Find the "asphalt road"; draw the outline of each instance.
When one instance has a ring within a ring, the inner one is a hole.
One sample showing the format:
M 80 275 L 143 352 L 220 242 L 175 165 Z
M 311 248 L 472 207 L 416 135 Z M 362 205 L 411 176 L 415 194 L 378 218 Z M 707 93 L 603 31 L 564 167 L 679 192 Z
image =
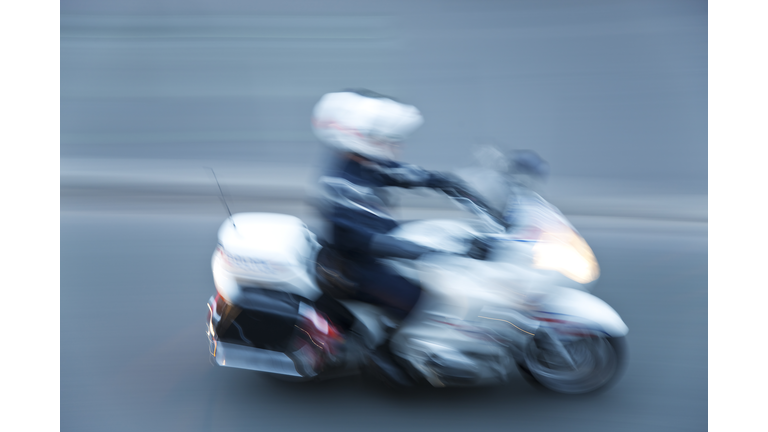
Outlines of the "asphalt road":
M 613 388 L 599 395 L 568 397 L 535 389 L 518 376 L 504 386 L 470 389 L 420 389 L 395 393 L 376 383 L 358 378 L 311 384 L 292 384 L 275 381 L 249 371 L 215 367 L 210 364 L 204 326 L 207 299 L 213 292 L 210 261 L 218 227 L 224 218 L 220 204 L 211 199 L 208 205 L 193 207 L 167 202 L 163 210 L 149 206 L 111 207 L 104 205 L 83 206 L 63 195 L 61 219 L 61 431 L 175 431 L 424 430 L 649 431 L 703 431 L 707 426 L 707 224 L 698 222 L 644 221 L 639 219 L 575 217 L 571 220 L 591 244 L 604 272 L 594 293 L 615 307 L 629 327 L 630 360 L 624 378 Z M 282 211 L 308 218 L 311 214 L 303 204 L 265 201 L 257 210 Z

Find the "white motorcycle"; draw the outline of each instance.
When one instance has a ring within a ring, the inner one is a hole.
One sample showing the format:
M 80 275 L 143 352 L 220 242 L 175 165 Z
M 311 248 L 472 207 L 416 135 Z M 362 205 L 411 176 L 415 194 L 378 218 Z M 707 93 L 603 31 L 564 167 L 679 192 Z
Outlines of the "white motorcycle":
M 211 358 L 217 365 L 258 371 L 276 376 L 301 380 L 330 378 L 364 371 L 369 366 L 368 353 L 387 341 L 393 354 L 413 379 L 438 387 L 482 385 L 505 382 L 516 368 L 530 381 L 560 393 L 579 394 L 601 389 L 618 380 L 626 360 L 626 325 L 610 306 L 587 292 L 600 275 L 598 265 L 590 247 L 556 208 L 513 177 L 488 169 L 468 171 L 461 176 L 468 188 L 444 190 L 455 203 L 475 214 L 476 218 L 463 220 L 423 220 L 403 224 L 391 234 L 441 251 L 414 261 L 393 259 L 386 262 L 394 271 L 422 285 L 423 292 L 414 311 L 397 329 L 388 314 L 376 306 L 344 298 L 345 280 L 340 273 L 324 264 L 322 248 L 315 236 L 300 219 L 288 215 L 264 213 L 237 213 L 221 225 L 212 264 L 216 295 L 209 298 L 207 328 Z M 487 246 L 481 258 L 467 251 L 479 244 Z M 505 203 L 502 209 L 494 211 L 493 201 Z

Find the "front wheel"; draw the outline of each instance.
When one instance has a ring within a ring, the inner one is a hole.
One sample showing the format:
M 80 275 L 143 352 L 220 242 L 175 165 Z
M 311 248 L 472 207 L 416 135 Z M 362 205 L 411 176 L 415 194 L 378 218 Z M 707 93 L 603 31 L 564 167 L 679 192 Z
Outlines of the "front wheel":
M 619 378 L 625 367 L 627 356 L 627 349 L 625 337 L 590 337 L 561 343 L 571 360 L 564 358 L 561 351 L 539 346 L 535 343 L 530 343 L 525 350 L 522 362 L 518 363 L 519 370 L 527 379 L 532 380 L 546 388 L 556 392 L 568 394 L 582 394 L 608 388 Z

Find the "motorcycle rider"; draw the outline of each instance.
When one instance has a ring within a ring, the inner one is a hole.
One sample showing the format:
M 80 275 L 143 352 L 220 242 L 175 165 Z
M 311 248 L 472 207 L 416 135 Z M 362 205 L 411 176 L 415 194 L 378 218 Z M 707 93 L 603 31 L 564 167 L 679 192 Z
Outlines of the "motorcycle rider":
M 458 184 L 453 180 L 440 174 L 396 161 L 398 145 L 423 123 L 422 116 L 416 108 L 389 97 L 367 90 L 346 90 L 324 95 L 314 108 L 312 123 L 316 136 L 333 151 L 333 157 L 319 181 L 321 196 L 319 211 L 329 226 L 326 255 L 318 258 L 318 267 L 327 277 L 334 276 L 345 297 L 381 306 L 402 322 L 414 307 L 422 293 L 419 286 L 392 272 L 379 262 L 378 258 L 396 258 L 415 259 L 434 250 L 387 234 L 399 225 L 390 214 L 385 187 L 415 188 L 422 187 L 438 189 Z M 389 378 L 400 384 L 407 384 L 409 379 L 399 367 L 385 343 L 372 354 L 371 359 L 376 367 Z M 337 258 L 331 261 L 328 254 Z

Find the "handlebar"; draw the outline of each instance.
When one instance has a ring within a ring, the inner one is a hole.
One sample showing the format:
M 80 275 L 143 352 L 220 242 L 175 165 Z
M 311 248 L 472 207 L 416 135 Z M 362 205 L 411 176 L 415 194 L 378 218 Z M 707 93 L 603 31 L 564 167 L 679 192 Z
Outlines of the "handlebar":
M 488 220 L 493 224 L 497 225 L 504 230 L 511 226 L 504 218 L 502 214 L 483 201 L 480 197 L 466 186 L 455 183 L 441 189 L 445 194 L 464 207 L 469 207 L 469 210 Z

